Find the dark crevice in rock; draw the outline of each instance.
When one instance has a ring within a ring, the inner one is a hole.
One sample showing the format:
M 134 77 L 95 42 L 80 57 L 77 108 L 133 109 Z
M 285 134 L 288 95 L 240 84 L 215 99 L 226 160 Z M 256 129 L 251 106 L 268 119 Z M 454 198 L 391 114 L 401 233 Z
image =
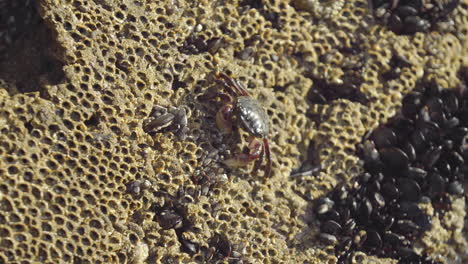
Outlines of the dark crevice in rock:
M 367 104 L 368 100 L 367 96 L 359 90 L 359 88 L 363 81 L 359 75 L 350 75 L 346 77 L 342 84 L 329 84 L 326 80 L 320 79 L 313 79 L 313 84 L 312 88 L 308 91 L 307 98 L 311 104 L 326 104 L 332 101 L 340 99 L 345 99 L 365 105 Z
M 15 34 L 11 33 L 11 40 L 7 46 L 0 47 L 0 79 L 4 81 L 9 94 L 12 95 L 23 93 L 39 92 L 40 96 L 47 100 L 50 96 L 44 86 L 58 84 L 64 81 L 65 75 L 63 71 L 64 64 L 62 60 L 64 52 L 57 42 L 56 35 L 44 22 L 39 15 L 38 8 L 33 1 L 24 1 L 23 4 L 30 3 L 29 5 L 3 12 L 1 18 L 14 16 L 17 23 L 5 25 L 10 28 L 15 28 Z M 14 13 L 16 9 L 28 13 L 19 15 Z M 27 18 L 27 25 L 24 20 Z

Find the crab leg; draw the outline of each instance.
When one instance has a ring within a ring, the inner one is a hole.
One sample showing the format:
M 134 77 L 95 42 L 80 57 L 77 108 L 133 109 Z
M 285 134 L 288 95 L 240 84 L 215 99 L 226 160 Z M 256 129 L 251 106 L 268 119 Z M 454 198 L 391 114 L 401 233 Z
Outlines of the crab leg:
M 266 177 L 270 177 L 271 173 L 272 162 L 271 161 L 271 157 L 269 145 L 268 139 L 264 138 L 263 141 L 263 147 L 265 150 L 265 151 L 267 162 L 265 174 Z
M 263 160 L 264 156 L 265 149 L 263 145 L 261 148 L 261 151 L 258 158 L 255 162 L 253 169 L 252 168 L 252 173 L 255 173 L 259 168 Z
M 246 89 L 238 80 L 234 79 L 230 79 L 234 87 L 239 91 L 241 95 L 246 96 L 251 96 L 249 92 Z
M 228 134 L 232 133 L 234 123 L 233 120 L 233 114 L 234 106 L 230 104 L 226 104 L 217 112 L 216 117 L 216 122 L 218 127 L 221 131 L 224 134 Z
M 219 97 L 222 102 L 227 103 L 231 103 L 233 100 L 231 96 L 229 94 L 221 92 L 217 92 L 216 94 L 215 92 L 215 97 Z
M 216 77 L 221 84 L 226 88 L 228 88 L 230 93 L 231 93 L 235 96 L 239 95 L 238 94 L 238 92 L 235 88 L 234 90 L 234 84 L 233 86 L 232 81 L 226 74 L 222 73 L 216 73 Z
M 216 76 L 224 86 L 228 88 L 234 93 L 237 95 L 248 96 L 250 96 L 249 92 L 244 88 L 242 84 L 241 84 L 237 81 L 227 76 L 226 74 L 222 73 L 217 73 Z
M 216 98 L 218 98 L 224 103 L 231 103 L 233 100 L 231 96 L 227 93 L 224 92 L 216 91 L 209 90 L 206 94 L 199 96 L 198 98 L 204 101 L 212 100 Z

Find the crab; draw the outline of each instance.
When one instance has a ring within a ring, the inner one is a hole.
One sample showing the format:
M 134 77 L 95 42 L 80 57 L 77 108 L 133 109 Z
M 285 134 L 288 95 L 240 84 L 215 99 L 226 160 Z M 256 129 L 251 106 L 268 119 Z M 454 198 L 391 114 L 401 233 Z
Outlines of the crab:
M 224 104 L 219 110 L 216 115 L 216 124 L 223 134 L 228 134 L 232 133 L 234 129 L 240 127 L 245 131 L 250 134 L 249 140 L 248 153 L 240 153 L 224 161 L 228 167 L 239 167 L 246 166 L 255 160 L 254 168 L 252 172 L 256 172 L 260 166 L 266 155 L 266 163 L 265 174 L 268 178 L 271 173 L 271 157 L 268 138 L 269 130 L 269 121 L 268 116 L 258 100 L 254 99 L 242 84 L 238 81 L 230 77 L 223 73 L 216 73 L 215 76 L 228 92 L 217 91 L 210 97 L 218 97 Z

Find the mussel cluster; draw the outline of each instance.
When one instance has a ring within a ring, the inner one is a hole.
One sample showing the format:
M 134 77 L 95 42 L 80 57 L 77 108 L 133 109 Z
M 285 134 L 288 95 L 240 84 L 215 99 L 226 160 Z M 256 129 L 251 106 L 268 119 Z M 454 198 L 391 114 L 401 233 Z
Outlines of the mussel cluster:
M 374 17 L 387 26 L 393 31 L 398 34 L 413 34 L 417 32 L 425 32 L 438 23 L 444 21 L 449 14 L 457 7 L 460 1 L 458 0 L 405 0 L 369 0 L 369 4 L 373 10 Z
M 23 1 L 7 0 L 0 0 L 0 53 L 4 52 L 28 27 L 37 18 L 36 1 L 28 0 Z
M 356 249 L 372 255 L 397 259 L 402 263 L 437 263 L 413 251 L 412 243 L 431 227 L 431 219 L 419 206 L 424 203 L 431 203 L 437 215 L 441 215 L 450 208 L 450 195 L 459 196 L 464 194 L 463 184 L 468 170 L 468 97 L 465 88 L 457 90 L 440 89 L 437 85 L 421 84 L 422 89 L 411 93 L 404 98 L 401 112 L 386 124 L 379 127 L 363 139 L 359 147 L 365 170 L 350 188 L 340 186 L 334 189 L 329 195 L 318 200 L 316 214 L 321 223 L 320 239 L 336 244 L 336 252 L 342 264 Z
M 177 237 L 180 244 L 180 251 L 188 254 L 195 259 L 195 263 L 220 263 L 229 258 L 229 263 L 243 263 L 242 258 L 238 244 L 233 244 L 225 234 L 221 232 L 215 232 L 211 237 L 207 239 L 206 243 L 208 247 L 197 242 L 191 240 L 186 233 L 194 232 L 194 224 L 188 215 L 188 205 L 192 202 L 194 202 L 193 197 L 182 188 L 174 196 L 164 191 L 159 191 L 154 194 L 164 199 L 162 203 L 156 202 L 152 204 L 151 209 L 154 213 L 153 221 L 158 222 L 159 226 L 164 230 L 168 230 L 173 229 Z M 139 180 L 141 186 L 147 185 L 144 180 Z M 141 212 L 135 214 L 137 218 L 141 217 Z M 130 187 L 135 186 L 136 182 L 132 182 Z

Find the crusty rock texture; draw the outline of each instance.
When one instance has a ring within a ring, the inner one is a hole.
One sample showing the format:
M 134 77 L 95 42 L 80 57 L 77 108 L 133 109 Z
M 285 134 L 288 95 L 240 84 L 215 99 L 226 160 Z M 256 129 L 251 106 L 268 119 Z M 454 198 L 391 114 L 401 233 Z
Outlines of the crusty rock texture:
M 0 263 L 336 263 L 333 247 L 318 241 L 318 222 L 312 212 L 313 200 L 325 194 L 338 184 L 346 183 L 362 171 L 362 165 L 356 153 L 356 145 L 366 133 L 386 121 L 398 111 L 403 97 L 421 81 L 433 81 L 448 89 L 459 86 L 459 69 L 468 66 L 468 0 L 462 0 L 448 18 L 454 25 L 444 29 L 410 35 L 397 35 L 372 19 L 366 0 L 245 0 L 241 1 L 129 0 L 40 0 L 35 15 L 40 18 L 21 28 L 22 33 L 0 51 Z M 232 135 L 222 135 L 216 126 L 216 113 L 223 103 L 205 96 L 218 86 L 214 76 L 217 71 L 231 75 L 245 85 L 250 93 L 265 107 L 270 119 L 270 144 L 273 166 L 271 178 L 264 178 L 264 165 L 254 174 L 252 168 L 228 169 L 221 161 L 246 149 L 248 136 L 242 129 Z M 421 243 L 421 248 L 449 263 L 467 262 L 466 232 L 462 233 L 466 208 L 464 199 L 459 199 L 451 211 L 435 223 Z M 157 107 L 165 108 L 170 113 L 186 112 L 187 124 L 183 124 L 183 118 L 173 118 L 169 126 L 150 133 L 144 129 L 145 122 Z M 306 161 L 321 167 L 313 176 L 289 176 Z M 372 258 L 358 252 L 352 259 L 357 263 L 395 263 L 395 260 Z M 319 103 L 317 97 L 333 88 L 334 98 Z M 0 6 L 10 1 L 0 0 Z

